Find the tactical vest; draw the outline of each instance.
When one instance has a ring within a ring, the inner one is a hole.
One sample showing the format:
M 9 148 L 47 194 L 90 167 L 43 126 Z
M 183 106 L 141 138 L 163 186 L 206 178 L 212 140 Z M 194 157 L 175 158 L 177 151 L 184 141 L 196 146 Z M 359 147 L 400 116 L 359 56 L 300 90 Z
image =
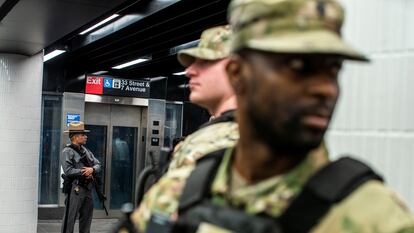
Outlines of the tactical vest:
M 370 180 L 376 180 L 383 181 L 383 179 L 378 175 L 367 165 L 357 160 L 347 157 L 342 158 L 325 166 L 310 178 L 296 198 L 292 201 L 290 205 L 280 217 L 275 218 L 265 214 L 249 215 L 238 209 L 227 206 L 221 206 L 211 203 L 211 185 L 224 154 L 225 149 L 212 153 L 199 160 L 196 167 L 188 179 L 179 203 L 179 219 L 172 225 L 172 231 L 164 231 L 175 233 L 195 233 L 201 224 L 206 223 L 226 229 L 231 232 L 238 233 L 302 233 L 309 232 L 312 227 L 317 225 L 324 215 L 328 212 L 332 205 L 340 202 L 361 185 Z M 154 228 L 154 222 L 151 220 L 146 232 L 153 232 L 151 228 Z

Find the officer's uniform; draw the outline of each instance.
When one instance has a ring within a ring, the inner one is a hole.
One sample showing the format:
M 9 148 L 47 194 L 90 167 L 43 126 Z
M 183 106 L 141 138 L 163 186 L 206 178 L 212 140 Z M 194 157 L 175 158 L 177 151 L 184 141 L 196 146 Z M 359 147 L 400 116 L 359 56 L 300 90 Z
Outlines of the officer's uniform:
M 61 164 L 64 174 L 68 177 L 74 179 L 71 186 L 69 205 L 65 207 L 64 221 L 66 220 L 66 232 L 64 232 L 64 223 L 62 225 L 62 233 L 73 233 L 76 219 L 79 218 L 79 233 L 89 233 L 91 225 L 93 212 L 93 198 L 92 193 L 94 186 L 92 180 L 83 179 L 81 169 L 88 166 L 82 162 L 80 154 L 68 144 L 62 151 Z M 83 146 L 80 146 L 81 153 L 84 153 L 90 163 L 91 163 L 94 170 L 93 175 L 99 172 L 101 167 L 99 161 L 94 157 L 93 153 Z M 68 203 L 67 195 L 64 203 Z
M 328 0 L 233 0 L 229 7 L 229 19 L 235 34 L 232 42 L 233 52 L 245 48 L 278 53 L 320 54 L 337 54 L 347 59 L 360 60 L 367 60 L 367 58 L 343 42 L 339 35 L 340 28 L 345 14 L 337 1 Z M 219 205 L 236 207 L 249 214 L 266 214 L 275 218 L 281 215 L 300 192 L 307 181 L 326 164 L 310 153 L 303 161 L 290 171 L 267 179 L 254 184 L 248 184 L 243 178 L 232 166 L 232 159 L 234 147 L 229 147 L 226 151 L 213 180 L 210 191 L 212 203 Z M 336 232 L 342 233 L 361 232 L 383 233 L 387 232 L 414 232 L 414 217 L 390 189 L 385 186 L 380 181 L 372 180 L 364 183 L 333 207 L 327 213 L 310 231 L 316 233 L 323 232 L 327 233 Z M 186 181 L 194 168 L 185 167 L 172 171 L 162 178 L 148 193 L 140 206 L 132 215 L 132 221 L 142 233 L 147 229 L 151 216 L 155 214 L 162 214 L 173 220 L 177 220 L 177 209 Z M 208 233 L 229 232 L 217 227 L 205 227 L 198 232 Z M 212 139 L 216 132 L 210 132 Z

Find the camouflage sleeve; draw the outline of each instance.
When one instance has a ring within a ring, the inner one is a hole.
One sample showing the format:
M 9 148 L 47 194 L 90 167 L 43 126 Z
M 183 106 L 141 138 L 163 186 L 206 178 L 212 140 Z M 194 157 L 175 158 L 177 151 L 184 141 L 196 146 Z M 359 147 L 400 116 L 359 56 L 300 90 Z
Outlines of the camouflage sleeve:
M 403 229 L 397 233 L 414 233 L 414 226 L 411 227 Z
M 176 214 L 178 207 L 179 200 L 187 178 L 191 172 L 193 168 L 188 168 L 184 167 L 186 168 L 177 169 L 163 176 L 157 183 L 153 185 L 150 189 L 145 195 L 140 205 L 134 212 L 131 216 L 131 218 L 137 229 L 138 229 L 142 232 L 145 232 L 146 227 L 150 218 L 153 213 L 160 213 L 169 216 L 173 219 L 176 219 Z
M 312 230 L 313 233 L 331 232 L 346 233 L 364 232 L 371 233 L 390 233 L 411 232 L 414 227 L 414 216 L 410 213 L 408 209 L 398 198 L 393 191 L 386 187 L 381 182 L 375 181 L 370 181 L 360 187 L 344 200 L 336 206 L 332 208 L 328 214 L 322 219 L 321 223 Z
M 201 129 L 188 136 L 184 141 L 180 143 L 176 150 L 174 151 L 173 158 L 169 166 L 169 170 L 177 169 L 185 166 L 189 166 L 194 167 L 196 161 L 205 155 L 214 151 L 234 146 L 239 138 L 238 127 L 237 123 L 233 122 L 222 122 L 220 123 L 216 123 Z

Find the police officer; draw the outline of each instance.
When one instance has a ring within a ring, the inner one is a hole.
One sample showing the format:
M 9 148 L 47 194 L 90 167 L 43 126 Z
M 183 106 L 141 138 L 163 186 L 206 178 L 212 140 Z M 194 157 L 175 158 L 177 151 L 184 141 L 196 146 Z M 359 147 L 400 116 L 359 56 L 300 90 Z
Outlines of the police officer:
M 320 144 L 330 121 L 339 93 L 338 76 L 343 60 L 367 61 L 366 57 L 352 48 L 341 39 L 340 32 L 345 12 L 336 0 L 232 0 L 229 9 L 229 21 L 233 28 L 234 36 L 232 43 L 233 54 L 227 66 L 228 76 L 237 96 L 240 139 L 236 147 L 231 147 L 223 151 L 223 157 L 211 177 L 210 185 L 205 189 L 209 203 L 248 213 L 247 219 L 253 220 L 244 222 L 247 229 L 258 221 L 253 218 L 264 215 L 276 219 L 284 215 L 296 198 L 307 190 L 309 180 L 330 166 L 313 160 L 309 152 Z M 327 209 L 324 214 L 313 220 L 307 232 L 414 232 L 414 217 L 387 187 L 377 177 L 360 183 L 338 201 Z M 174 175 L 163 177 L 149 193 L 146 200 L 132 216 L 132 220 L 141 232 L 150 232 L 154 229 L 167 228 L 175 223 L 185 224 L 181 219 L 197 222 L 199 216 L 185 214 L 199 206 L 191 206 L 187 210 L 177 214 L 177 206 L 190 201 L 184 198 L 188 190 L 196 193 L 198 189 L 191 186 L 192 174 L 189 179 L 192 169 L 183 168 L 174 171 Z M 219 211 L 211 211 L 210 217 L 218 216 L 215 222 L 202 222 L 196 231 L 205 233 L 236 232 L 222 225 L 232 225 L 235 215 L 225 216 Z M 161 219 L 158 214 L 171 221 L 164 224 L 156 224 L 157 220 Z M 300 210 L 297 214 L 297 223 L 305 215 Z M 306 214 L 311 216 L 320 211 L 319 207 Z M 336 176 L 340 171 L 334 169 L 330 174 Z M 361 168 L 368 169 L 362 164 Z M 200 171 L 197 166 L 195 172 Z
M 92 191 L 94 183 L 94 177 L 101 169 L 100 163 L 88 149 L 84 146 L 87 141 L 87 137 L 86 133 L 90 130 L 85 130 L 83 122 L 71 122 L 69 125 L 69 130 L 64 133 L 69 133 L 70 143 L 62 151 L 61 165 L 65 176 L 65 179 L 69 181 L 68 193 L 66 195 L 64 220 L 62 226 L 62 233 L 73 233 L 75 221 L 79 216 L 79 233 L 89 233 L 91 225 L 93 212 L 93 206 Z

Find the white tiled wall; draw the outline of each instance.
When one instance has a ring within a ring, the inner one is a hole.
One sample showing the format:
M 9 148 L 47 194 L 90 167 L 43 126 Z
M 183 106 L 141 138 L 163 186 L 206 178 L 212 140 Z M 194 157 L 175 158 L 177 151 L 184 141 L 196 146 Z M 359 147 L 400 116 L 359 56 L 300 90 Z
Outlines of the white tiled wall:
M 42 73 L 43 66 L 42 53 L 31 57 L 26 57 L 18 55 L 4 54 L 0 54 L 0 232 L 15 233 L 23 233 L 36 232 L 37 218 L 38 186 L 38 175 L 41 105 Z
M 347 19 L 345 25 L 344 36 L 351 44 L 367 53 L 372 59 L 371 64 L 363 65 L 355 63 L 350 63 L 345 66 L 341 79 L 342 94 L 336 112 L 332 126 L 328 134 L 328 144 L 333 158 L 341 154 L 352 154 L 366 161 L 384 175 L 387 183 L 399 193 L 414 211 L 414 52 L 414 0 L 342 0 L 347 10 Z

